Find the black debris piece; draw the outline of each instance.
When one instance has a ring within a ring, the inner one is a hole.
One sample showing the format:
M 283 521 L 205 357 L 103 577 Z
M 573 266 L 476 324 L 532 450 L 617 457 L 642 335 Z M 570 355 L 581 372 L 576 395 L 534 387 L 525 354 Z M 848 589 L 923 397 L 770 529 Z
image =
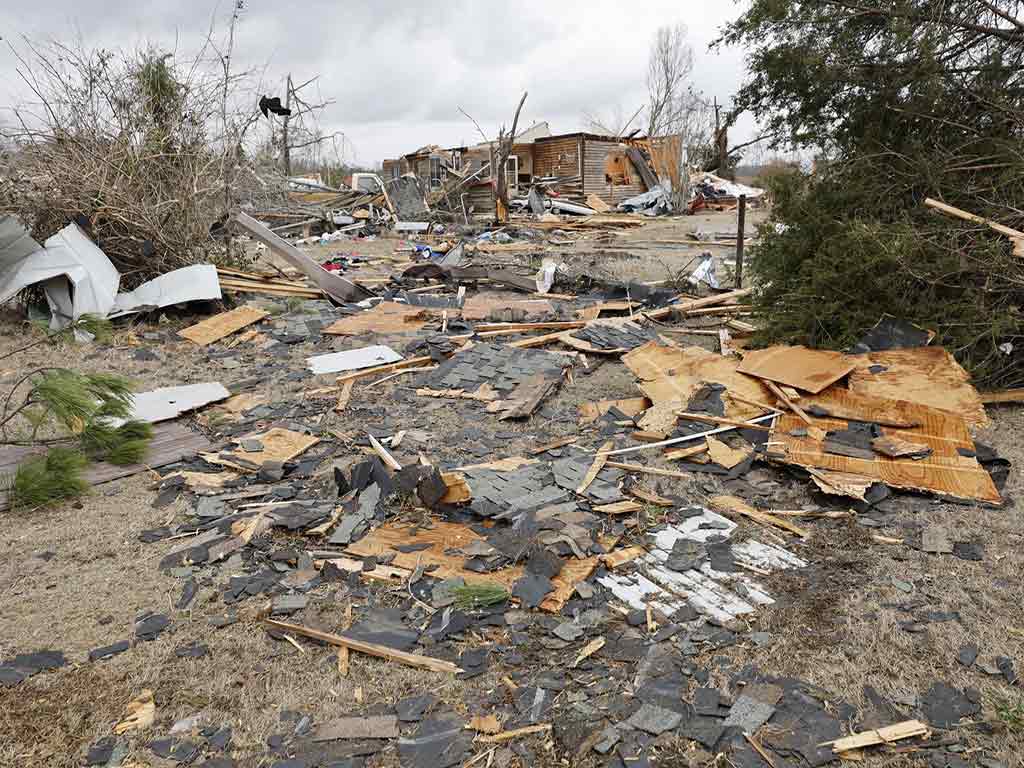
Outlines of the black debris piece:
M 851 350 L 855 355 L 875 351 L 883 351 L 895 349 L 927 346 L 932 336 L 930 332 L 906 321 L 885 314 L 876 325 L 863 336 Z
M 188 578 L 183 586 L 181 594 L 175 605 L 176 609 L 183 610 L 188 607 L 198 592 L 198 582 L 193 578 Z
M 957 658 L 959 663 L 964 666 L 970 668 L 975 662 L 979 653 L 979 647 L 973 644 L 968 644 L 961 647 L 959 650 Z
M 449 768 L 463 763 L 472 744 L 473 734 L 465 729 L 465 720 L 453 713 L 445 713 L 422 722 L 413 736 L 398 738 L 398 754 L 403 768 Z
M 117 742 L 115 736 L 107 736 L 100 739 L 89 747 L 85 760 L 85 766 L 106 766 L 110 760 Z
M 107 646 L 98 648 L 90 651 L 88 657 L 90 661 L 97 661 L 107 659 L 124 652 L 130 648 L 130 643 L 127 639 Z
M 208 645 L 196 642 L 192 643 L 175 649 L 175 655 L 180 658 L 201 658 L 210 654 Z
M 518 598 L 524 608 L 537 608 L 547 595 L 555 589 L 549 578 L 528 572 L 515 582 L 512 589 L 512 595 Z
M 20 654 L 11 659 L 0 664 L 0 685 L 8 687 L 19 684 L 26 679 L 41 672 L 54 670 L 66 665 L 67 661 L 62 652 L 46 650 L 27 654 Z
M 149 749 L 159 757 L 171 760 L 179 764 L 187 764 L 193 761 L 198 755 L 200 751 L 199 746 L 193 742 L 186 740 L 180 740 L 173 738 L 152 740 L 148 745 Z
M 942 682 L 936 682 L 922 698 L 921 705 L 922 712 L 930 725 L 939 728 L 948 728 L 954 726 L 963 718 L 977 714 L 981 709 L 978 696 L 973 696 L 971 691 L 963 692 Z
M 400 721 L 405 722 L 417 722 L 421 720 L 428 710 L 435 706 L 438 701 L 437 697 L 432 694 L 428 693 L 419 696 L 403 699 L 396 704 L 396 713 Z

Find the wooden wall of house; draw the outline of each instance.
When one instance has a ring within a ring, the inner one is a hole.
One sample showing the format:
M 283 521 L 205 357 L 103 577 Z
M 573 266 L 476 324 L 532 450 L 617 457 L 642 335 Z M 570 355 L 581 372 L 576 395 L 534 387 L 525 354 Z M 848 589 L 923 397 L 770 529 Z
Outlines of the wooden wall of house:
M 537 141 L 533 145 L 533 175 L 539 177 L 557 176 L 568 177 L 579 175 L 580 171 L 579 159 L 581 138 L 576 136 Z
M 474 208 L 472 216 L 486 216 L 492 218 L 496 215 L 496 207 L 494 189 L 491 184 L 476 184 L 470 186 L 465 192 L 465 202 L 467 209 Z
M 386 181 L 389 179 L 396 178 L 402 175 L 401 165 L 402 163 L 401 159 L 385 159 L 382 163 L 382 171 L 381 178 Z
M 626 147 L 616 142 L 583 138 L 584 155 L 583 191 L 584 195 L 595 194 L 610 205 L 616 205 L 624 200 L 647 191 L 646 187 L 625 153 Z

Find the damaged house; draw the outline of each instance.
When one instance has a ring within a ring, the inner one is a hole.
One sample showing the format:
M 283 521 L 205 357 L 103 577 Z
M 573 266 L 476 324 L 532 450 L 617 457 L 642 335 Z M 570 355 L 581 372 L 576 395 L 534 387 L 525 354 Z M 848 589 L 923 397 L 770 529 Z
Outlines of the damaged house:
M 530 127 L 517 136 L 505 165 L 509 197 L 524 204 L 531 187 L 540 186 L 562 201 L 611 208 L 658 185 L 658 178 L 651 161 L 651 142 L 645 139 L 625 139 L 579 132 L 552 136 L 547 124 L 542 122 Z M 496 179 L 491 166 L 496 143 L 490 142 L 468 147 L 443 148 L 436 145 L 428 145 L 400 157 L 383 161 L 383 177 L 387 182 L 410 174 L 417 177 L 430 199 L 436 201 L 446 197 L 453 206 L 462 208 L 468 215 L 489 217 L 495 214 Z

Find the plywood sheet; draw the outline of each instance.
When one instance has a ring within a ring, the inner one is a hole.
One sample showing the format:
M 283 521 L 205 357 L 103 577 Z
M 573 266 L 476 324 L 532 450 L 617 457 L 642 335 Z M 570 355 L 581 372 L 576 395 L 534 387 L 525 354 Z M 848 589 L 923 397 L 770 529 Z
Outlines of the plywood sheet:
M 479 573 L 462 568 L 466 556 L 446 554 L 450 550 L 465 548 L 484 538 L 465 525 L 436 521 L 430 529 L 416 529 L 389 522 L 372 531 L 360 540 L 347 548 L 347 553 L 359 557 L 377 556 L 395 554 L 390 565 L 412 571 L 419 565 L 438 565 L 431 575 L 436 578 L 445 579 L 459 577 L 469 584 L 497 583 L 509 590 L 525 571 L 520 565 L 489 573 Z M 544 611 L 558 612 L 571 595 L 576 583 L 589 577 L 600 560 L 596 556 L 582 560 L 570 560 L 564 566 L 561 573 L 552 580 L 555 588 L 540 605 Z M 415 552 L 400 552 L 394 547 L 419 544 L 430 543 L 430 548 Z
M 232 451 L 227 451 L 220 454 L 204 454 L 203 458 L 208 462 L 249 472 L 257 471 L 260 466 L 271 461 L 288 462 L 299 456 L 311 447 L 319 442 L 319 438 L 282 428 L 276 427 L 264 433 L 246 436 L 260 441 L 263 447 L 262 451 L 252 452 L 244 450 L 240 447 Z
M 800 346 L 776 346 L 761 350 L 746 352 L 738 368 L 740 372 L 817 394 L 841 379 L 854 369 L 854 364 L 841 353 L 822 350 L 813 350 Z
M 261 309 L 249 306 L 244 306 L 213 316 L 180 331 L 178 335 L 201 346 L 206 346 L 266 317 L 268 313 Z
M 119 465 L 100 462 L 89 465 L 83 473 L 84 478 L 93 486 L 164 466 L 196 455 L 201 452 L 210 450 L 213 446 L 204 435 L 180 423 L 168 422 L 154 425 L 153 436 L 148 445 L 145 460 L 141 464 Z M 2 446 L 0 450 L 0 480 L 13 474 L 21 463 L 31 456 L 44 450 L 39 446 Z M 0 490 L 0 510 L 7 508 L 7 493 Z
M 326 334 L 359 336 L 368 333 L 376 333 L 385 334 L 419 330 L 428 322 L 429 314 L 426 308 L 391 302 L 383 302 L 367 310 L 338 320 L 321 331 Z
M 653 341 L 623 355 L 622 360 L 641 381 L 639 387 L 656 405 L 675 402 L 688 403 L 691 398 L 705 383 L 720 383 L 729 391 L 749 400 L 770 403 L 774 401 L 772 393 L 759 381 L 738 371 L 739 361 L 732 357 L 724 357 L 698 347 L 683 347 L 665 346 Z M 730 419 L 746 420 L 764 413 L 757 406 L 724 398 L 725 413 Z
M 847 390 L 841 400 L 831 397 L 829 392 L 820 395 L 809 395 L 799 399 L 798 404 L 805 412 L 815 406 L 825 410 L 832 418 L 876 423 L 885 426 L 904 428 L 916 426 L 910 419 L 906 411 L 899 402 L 893 399 L 867 395 Z
M 519 310 L 525 312 L 525 318 L 532 318 L 545 317 L 553 314 L 554 310 L 550 301 L 541 299 L 522 300 L 518 299 L 507 299 L 485 293 L 473 296 L 465 300 L 462 310 L 462 317 L 467 320 L 477 321 L 490 319 L 493 313 L 499 313 L 503 310 L 508 309 Z
M 953 413 L 911 403 L 892 401 L 891 407 L 901 409 L 907 419 L 919 424 L 908 429 L 883 428 L 883 432 L 907 441 L 925 444 L 932 448 L 933 454 L 923 459 L 895 459 L 879 456 L 869 460 L 825 453 L 822 440 L 811 437 L 796 437 L 789 433 L 806 425 L 796 416 L 788 412 L 780 416 L 769 441 L 778 441 L 781 445 L 772 447 L 768 457 L 791 464 L 856 475 L 881 481 L 895 488 L 924 490 L 953 498 L 1000 504 L 1001 498 L 989 475 L 975 459 L 959 455 L 958 449 L 974 450 L 974 446 L 964 419 Z M 814 418 L 815 425 L 826 430 L 844 429 L 847 423 L 843 420 Z M 839 387 L 819 396 L 842 407 L 848 393 Z
M 941 347 L 919 347 L 848 356 L 855 367 L 849 379 L 849 390 L 865 395 L 904 401 L 946 410 L 961 415 L 971 427 L 987 426 L 989 421 L 977 390 L 970 383 L 970 376 L 956 361 L 948 351 Z M 873 366 L 881 366 L 885 369 L 873 374 L 869 369 Z

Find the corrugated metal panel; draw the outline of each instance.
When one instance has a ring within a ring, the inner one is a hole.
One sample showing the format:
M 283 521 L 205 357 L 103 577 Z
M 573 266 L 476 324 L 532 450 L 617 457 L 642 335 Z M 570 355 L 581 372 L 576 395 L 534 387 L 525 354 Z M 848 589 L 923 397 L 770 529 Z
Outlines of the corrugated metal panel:
M 629 166 L 632 171 L 629 175 L 629 184 L 612 184 L 606 175 L 607 160 L 610 154 L 624 153 L 625 147 L 615 142 L 584 139 L 584 161 L 583 188 L 584 194 L 595 194 L 608 204 L 615 205 L 624 200 L 644 192 L 646 188 L 636 171 Z

